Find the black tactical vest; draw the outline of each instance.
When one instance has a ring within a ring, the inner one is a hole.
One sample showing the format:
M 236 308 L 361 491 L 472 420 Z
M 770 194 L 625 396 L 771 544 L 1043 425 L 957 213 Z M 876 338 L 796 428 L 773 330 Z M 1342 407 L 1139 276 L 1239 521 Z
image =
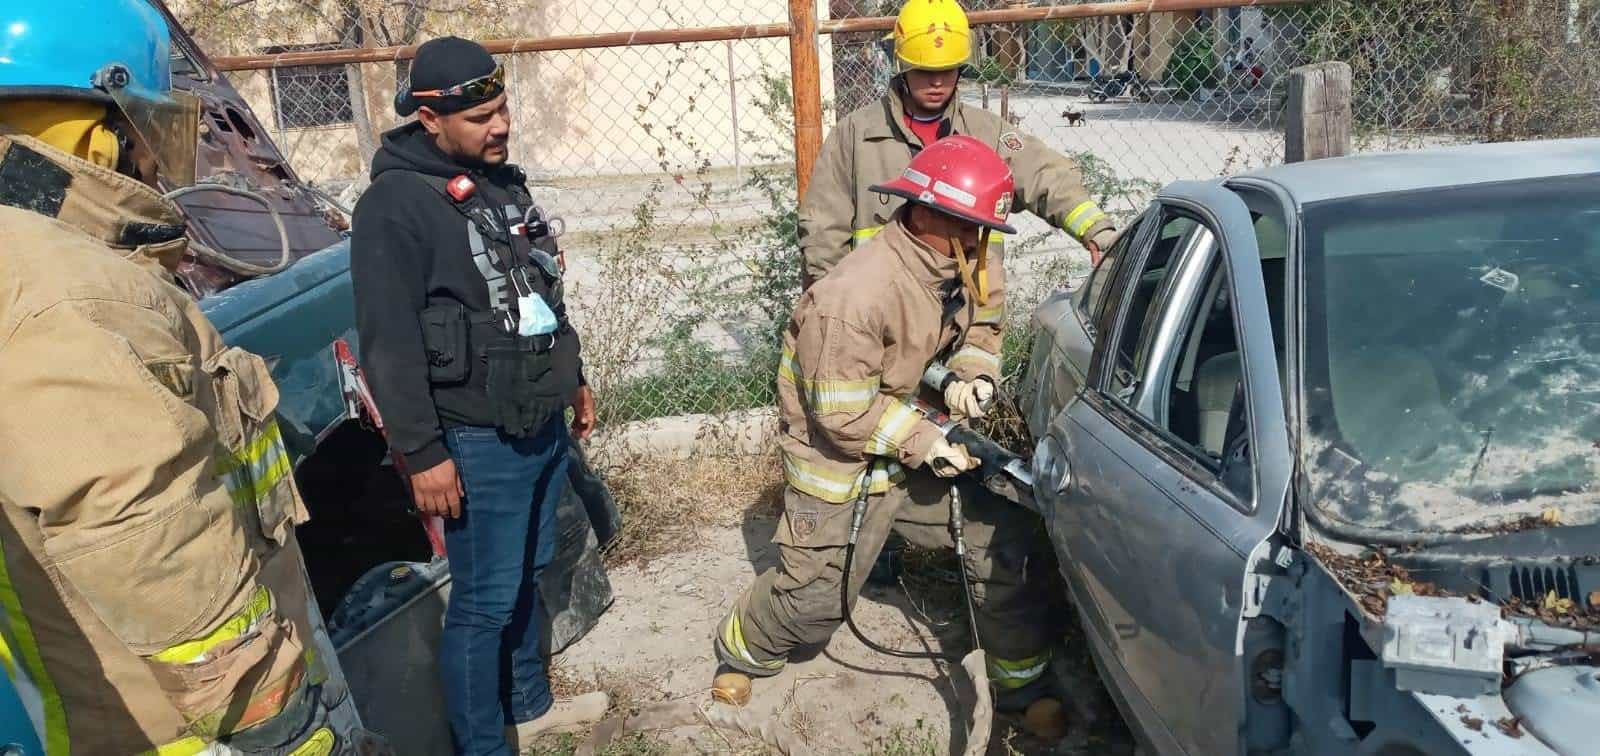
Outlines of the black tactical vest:
M 416 174 L 471 222 L 477 233 L 471 244 L 483 243 L 510 290 L 498 298 L 491 290 L 491 311 L 423 312 L 424 345 L 430 361 L 430 379 L 437 383 L 466 379 L 468 370 L 486 370 L 485 386 L 498 425 L 508 436 L 519 437 L 531 436 L 569 403 L 579 384 L 579 343 L 567 318 L 562 280 L 546 220 L 540 217 L 521 179 L 506 187 L 515 206 L 496 209 L 481 190 L 451 192 L 451 178 Z M 540 296 L 558 320 L 554 333 L 524 337 L 517 334 L 519 296 Z M 515 208 L 528 208 L 525 217 L 509 217 Z M 470 366 L 457 358 L 468 355 Z M 434 370 L 441 361 L 446 369 Z

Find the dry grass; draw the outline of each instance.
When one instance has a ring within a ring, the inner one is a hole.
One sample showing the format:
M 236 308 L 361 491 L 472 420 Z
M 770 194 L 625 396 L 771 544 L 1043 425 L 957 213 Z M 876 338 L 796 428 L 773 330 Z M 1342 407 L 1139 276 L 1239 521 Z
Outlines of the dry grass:
M 782 475 L 776 454 L 743 457 L 698 457 L 685 460 L 666 460 L 641 457 L 606 464 L 602 472 L 620 508 L 624 524 L 622 531 L 606 553 L 608 566 L 643 564 L 659 556 L 689 549 L 699 542 L 702 528 L 737 526 L 749 518 L 776 518 L 781 511 Z

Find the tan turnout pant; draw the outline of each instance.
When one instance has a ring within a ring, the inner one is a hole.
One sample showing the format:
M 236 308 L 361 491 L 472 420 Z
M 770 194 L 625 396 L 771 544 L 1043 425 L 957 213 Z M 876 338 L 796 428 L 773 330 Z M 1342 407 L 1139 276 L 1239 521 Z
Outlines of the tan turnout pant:
M 840 590 L 854 504 L 835 504 L 786 488 L 785 510 L 772 540 L 779 546 L 780 564 L 762 573 L 737 601 L 720 626 L 715 645 L 720 662 L 757 677 L 778 673 L 793 648 L 825 643 L 842 623 Z M 988 653 L 990 678 L 1001 690 L 1019 688 L 1043 675 L 1049 659 L 1048 561 L 1040 558 L 1048 543 L 1038 516 L 963 481 L 961 489 L 968 555 L 965 566 L 973 587 L 981 644 Z M 950 548 L 955 545 L 949 526 L 951 482 L 922 471 L 909 471 L 906 480 L 886 493 L 870 496 L 857 544 L 849 594 L 852 607 L 891 530 L 899 533 L 911 543 L 923 548 Z

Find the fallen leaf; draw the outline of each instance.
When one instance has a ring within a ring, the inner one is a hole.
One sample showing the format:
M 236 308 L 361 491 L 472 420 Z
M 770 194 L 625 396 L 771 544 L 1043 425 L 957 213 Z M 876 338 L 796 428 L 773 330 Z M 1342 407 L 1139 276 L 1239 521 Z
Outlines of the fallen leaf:
M 1389 582 L 1389 590 L 1392 595 L 1415 595 L 1414 585 L 1396 578 Z
M 1548 525 L 1556 525 L 1560 524 L 1561 513 L 1559 509 L 1552 508 L 1546 510 L 1541 513 L 1540 518 L 1542 522 Z
M 1559 597 L 1555 590 L 1551 590 L 1545 596 L 1542 603 L 1542 609 L 1560 614 L 1570 614 L 1575 608 L 1574 602 L 1570 598 Z
M 1522 733 L 1520 723 L 1520 718 L 1514 717 L 1501 719 L 1494 724 L 1506 735 L 1513 738 L 1522 738 Z
M 1474 731 L 1481 731 L 1483 728 L 1484 720 L 1479 718 L 1463 715 L 1461 719 L 1464 726 Z

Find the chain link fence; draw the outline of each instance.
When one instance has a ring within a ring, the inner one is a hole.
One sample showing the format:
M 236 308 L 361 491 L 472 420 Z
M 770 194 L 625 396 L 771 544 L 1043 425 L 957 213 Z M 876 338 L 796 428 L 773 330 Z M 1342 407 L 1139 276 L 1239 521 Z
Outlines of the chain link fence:
M 732 0 L 719 4 L 624 0 L 608 4 L 491 0 L 190 0 L 173 8 L 212 57 L 413 44 L 448 32 L 481 39 L 562 38 L 572 48 L 503 54 L 513 114 L 512 157 L 528 171 L 539 204 L 564 219 L 569 288 L 605 423 L 767 406 L 772 401 L 778 339 L 796 295 L 794 125 L 787 36 L 751 37 L 750 25 L 787 23 L 787 0 Z M 1353 67 L 1357 151 L 1405 149 L 1437 144 L 1600 133 L 1600 0 L 1324 0 L 1292 5 L 1218 7 L 1162 13 L 977 25 L 974 60 L 959 94 L 968 105 L 988 108 L 1080 162 L 1092 191 L 1112 215 L 1127 219 L 1169 180 L 1220 176 L 1281 162 L 1287 72 L 1305 63 L 1342 59 Z M 301 177 L 350 203 L 358 196 L 381 133 L 398 125 L 392 106 L 395 89 L 406 85 L 405 60 L 378 63 L 289 66 L 229 73 Z M 1087 253 L 1036 218 L 1023 217 L 1021 242 L 1008 247 L 1011 331 L 1007 369 L 1021 368 L 1031 305 L 1088 269 Z M 880 31 L 821 35 L 823 123 L 883 96 L 894 72 L 891 50 Z M 663 44 L 602 46 L 589 35 L 646 30 L 697 30 L 746 25 L 744 38 Z M 818 0 L 822 18 L 893 15 L 899 4 L 890 0 Z M 968 10 L 1029 7 L 990 0 Z

